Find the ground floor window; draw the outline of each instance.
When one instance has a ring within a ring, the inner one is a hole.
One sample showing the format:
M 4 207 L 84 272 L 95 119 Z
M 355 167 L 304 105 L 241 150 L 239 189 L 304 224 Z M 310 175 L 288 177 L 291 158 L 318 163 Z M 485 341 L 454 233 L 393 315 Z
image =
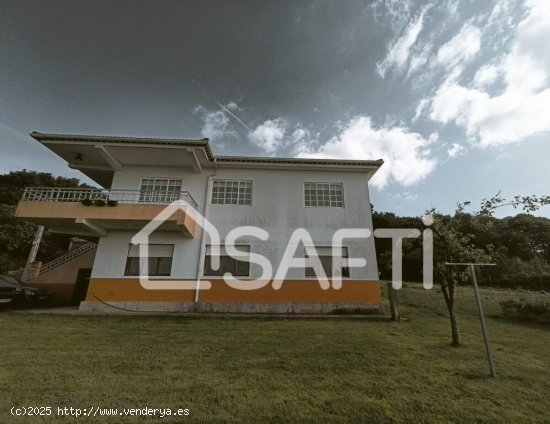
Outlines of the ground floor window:
M 322 247 L 315 247 L 320 260 L 320 264 L 325 273 L 327 277 L 333 277 L 333 266 L 332 247 Z M 348 251 L 347 247 L 342 247 L 341 257 L 344 260 L 340 263 L 336 263 L 336 271 L 341 270 L 341 277 L 349 277 L 350 275 L 349 268 L 345 264 L 348 257 Z M 320 270 L 315 268 L 317 265 L 312 263 L 311 266 L 305 267 L 305 277 L 316 277 Z M 306 252 L 305 257 L 307 260 L 308 256 Z M 338 260 L 338 256 L 334 259 Z
M 235 258 L 228 255 L 224 246 L 220 246 L 220 268 L 217 270 L 213 270 L 211 265 L 212 249 L 210 245 L 207 245 L 204 266 L 204 276 L 222 276 L 229 271 L 233 276 L 248 277 L 250 274 L 250 262 L 248 261 L 250 250 L 250 245 L 234 245 L 240 251 L 245 252 Z
M 171 271 L 173 258 L 174 246 L 173 244 L 150 244 L 148 247 L 148 276 L 171 276 Z M 130 245 L 126 264 L 125 273 L 126 276 L 136 276 L 140 275 L 140 266 L 139 245 Z M 144 262 L 142 266 L 144 268 Z

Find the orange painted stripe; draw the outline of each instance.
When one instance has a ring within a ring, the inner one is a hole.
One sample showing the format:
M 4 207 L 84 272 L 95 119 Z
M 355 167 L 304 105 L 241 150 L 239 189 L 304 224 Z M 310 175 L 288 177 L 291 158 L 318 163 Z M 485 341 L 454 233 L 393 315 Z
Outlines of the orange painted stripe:
M 280 290 L 274 290 L 270 284 L 258 290 L 237 290 L 227 285 L 223 279 L 219 280 L 208 279 L 213 284 L 210 290 L 201 290 L 199 298 L 200 302 L 320 302 L 381 303 L 380 284 L 378 280 L 343 280 L 341 289 L 337 290 L 330 288 L 324 291 L 316 280 L 285 280 Z M 116 278 L 91 278 L 86 299 L 88 301 L 93 301 L 97 298 L 106 301 L 148 301 L 171 302 L 194 302 L 195 290 L 147 290 L 142 287 L 138 279 Z

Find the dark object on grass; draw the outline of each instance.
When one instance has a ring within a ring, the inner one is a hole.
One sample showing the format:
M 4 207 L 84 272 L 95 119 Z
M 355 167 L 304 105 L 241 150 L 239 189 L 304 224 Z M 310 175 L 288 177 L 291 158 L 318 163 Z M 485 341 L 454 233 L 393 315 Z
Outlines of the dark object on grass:
M 41 304 L 47 301 L 51 294 L 49 290 L 42 288 L 31 287 L 20 281 L 8 275 L 0 275 L 0 303 L 3 304 L 8 303 L 12 305 L 31 304 Z

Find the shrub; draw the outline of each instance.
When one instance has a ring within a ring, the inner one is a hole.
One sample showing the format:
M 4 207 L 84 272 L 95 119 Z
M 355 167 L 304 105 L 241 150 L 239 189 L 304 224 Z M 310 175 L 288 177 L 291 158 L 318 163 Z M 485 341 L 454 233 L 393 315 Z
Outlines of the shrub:
M 550 303 L 546 302 L 530 302 L 522 299 L 520 300 L 509 300 L 500 302 L 502 313 L 504 317 L 541 323 L 550 324 Z

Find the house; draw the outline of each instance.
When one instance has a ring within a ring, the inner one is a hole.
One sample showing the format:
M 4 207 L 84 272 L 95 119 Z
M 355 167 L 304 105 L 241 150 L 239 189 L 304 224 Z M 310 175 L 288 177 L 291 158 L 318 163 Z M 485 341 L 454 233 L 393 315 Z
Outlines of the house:
M 25 281 L 27 285 L 38 288 L 43 288 L 49 290 L 51 294 L 50 303 L 58 305 L 79 305 L 81 301 L 85 299 L 87 290 L 88 282 L 93 265 L 97 246 L 95 243 L 84 240 L 77 237 L 73 237 L 70 242 L 68 250 L 46 263 L 38 262 L 33 262 Z
M 383 162 L 379 160 L 343 160 L 221 156 L 215 156 L 207 139 L 195 140 L 50 134 L 32 132 L 31 136 L 102 187 L 95 189 L 69 188 L 28 188 L 18 206 L 16 217 L 42 224 L 54 231 L 76 235 L 100 237 L 85 300 L 79 307 L 84 310 L 120 308 L 125 310 L 243 312 L 328 312 L 345 308 L 377 310 L 381 302 L 374 243 L 373 238 L 346 238 L 341 246 L 340 285 L 323 286 L 316 276 L 323 272 L 331 281 L 333 269 L 331 250 L 334 233 L 343 228 L 372 230 L 372 222 L 368 182 Z M 264 255 L 277 270 L 296 229 L 305 229 L 310 236 L 313 246 L 296 246 L 296 257 L 309 258 L 308 252 L 314 247 L 320 260 L 305 259 L 308 266 L 289 268 L 278 288 L 269 283 L 255 289 L 238 290 L 223 280 L 227 271 L 242 280 L 255 280 L 262 274 L 261 265 L 252 261 L 253 254 Z M 140 245 L 132 245 L 132 238 L 153 221 L 155 229 L 148 235 L 148 274 L 153 288 L 140 283 Z M 224 243 L 230 232 L 240 226 L 255 226 L 270 234 L 266 240 L 251 236 L 239 238 L 237 247 L 241 256 L 231 255 Z M 203 217 L 216 228 L 220 240 L 214 240 L 197 222 L 197 216 Z M 178 200 L 185 204 L 159 220 L 166 206 Z M 364 258 L 367 264 L 362 267 L 347 267 L 346 258 Z M 177 283 L 182 281 L 196 282 L 183 289 Z M 220 267 L 216 267 L 215 252 L 220 254 Z

